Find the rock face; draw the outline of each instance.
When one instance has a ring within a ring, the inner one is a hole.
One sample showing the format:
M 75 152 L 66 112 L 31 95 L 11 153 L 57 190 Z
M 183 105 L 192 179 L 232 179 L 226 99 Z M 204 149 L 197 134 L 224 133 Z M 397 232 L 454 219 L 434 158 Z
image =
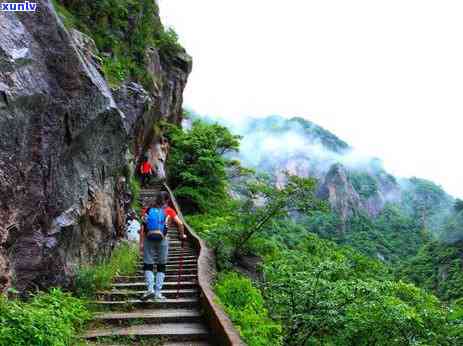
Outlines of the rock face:
M 316 178 L 319 183 L 318 193 L 320 197 L 329 201 L 331 206 L 338 214 L 345 225 L 347 220 L 356 213 L 362 213 L 374 218 L 382 212 L 387 202 L 400 203 L 402 196 L 401 188 L 395 178 L 386 172 L 380 160 L 369 157 L 363 157 L 346 143 L 328 131 L 309 121 L 299 118 L 292 118 L 286 119 L 275 115 L 265 118 L 255 119 L 235 130 L 240 134 L 244 136 L 239 157 L 241 161 L 260 171 L 266 172 L 274 177 L 277 186 L 282 188 L 286 183 L 286 173 L 299 176 Z
M 37 13 L 2 13 L 0 23 L 0 140 L 0 291 L 12 286 L 21 289 L 67 284 L 77 265 L 94 261 L 99 257 L 109 254 L 124 222 L 120 215 L 126 203 L 126 184 L 122 175 L 125 166 L 135 163 L 145 148 L 155 150 L 160 139 L 150 133 L 156 119 L 164 118 L 168 121 L 177 122 L 181 119 L 182 94 L 191 66 L 191 58 L 182 54 L 171 61 L 151 60 L 148 65 L 159 85 L 156 92 L 149 93 L 135 83 L 126 83 L 116 92 L 111 91 L 92 58 L 94 44 L 90 38 L 78 32 L 65 29 L 49 1 L 41 1 Z
M 337 211 L 343 221 L 345 221 L 361 208 L 362 203 L 360 197 L 353 187 L 348 178 L 345 168 L 339 164 L 334 164 L 328 172 L 319 193 L 320 197 L 329 201 L 333 209 Z

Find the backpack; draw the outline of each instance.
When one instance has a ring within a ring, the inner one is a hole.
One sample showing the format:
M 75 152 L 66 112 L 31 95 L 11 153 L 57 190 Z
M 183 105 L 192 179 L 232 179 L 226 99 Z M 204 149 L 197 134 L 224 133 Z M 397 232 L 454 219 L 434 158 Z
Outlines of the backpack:
M 165 238 L 167 231 L 166 222 L 167 216 L 164 210 L 165 209 L 151 208 L 147 211 L 146 223 L 147 229 L 147 239 L 154 241 L 161 241 Z

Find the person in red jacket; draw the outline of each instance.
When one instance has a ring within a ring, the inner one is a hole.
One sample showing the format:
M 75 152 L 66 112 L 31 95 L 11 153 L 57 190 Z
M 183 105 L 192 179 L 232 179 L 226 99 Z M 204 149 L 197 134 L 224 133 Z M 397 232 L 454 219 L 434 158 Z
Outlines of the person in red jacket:
M 144 187 L 151 176 L 154 174 L 154 169 L 146 157 L 142 163 L 141 163 L 140 167 L 140 171 L 141 183 L 142 187 Z

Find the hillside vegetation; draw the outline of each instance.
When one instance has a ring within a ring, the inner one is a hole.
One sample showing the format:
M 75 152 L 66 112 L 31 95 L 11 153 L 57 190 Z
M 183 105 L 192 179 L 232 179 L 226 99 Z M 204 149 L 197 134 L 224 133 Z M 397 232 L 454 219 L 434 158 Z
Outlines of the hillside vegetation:
M 228 146 L 231 133 L 223 126 L 195 121 L 190 130 L 174 129 L 171 136 L 174 152 L 182 147 L 182 156 L 169 161 L 170 172 L 178 172 L 181 166 L 182 175 L 169 175 L 170 184 L 177 187 L 180 197 L 186 189 L 193 205 L 204 206 L 190 210 L 187 220 L 216 251 L 219 269 L 223 272 L 217 283 L 216 291 L 224 307 L 249 345 L 311 345 L 315 344 L 338 345 L 457 345 L 463 343 L 462 307 L 456 303 L 450 309 L 431 293 L 408 282 L 395 279 L 393 269 L 387 262 L 400 261 L 400 255 L 416 252 L 426 238 L 412 218 L 396 207 L 388 205 L 376 220 L 361 214 L 349 221 L 350 230 L 340 239 L 340 220 L 326 202 L 317 197 L 317 181 L 313 178 L 305 178 L 287 175 L 285 187 L 276 188 L 272 178 L 243 168 L 223 154 L 237 149 L 235 139 L 232 146 Z M 390 253 L 390 261 L 380 262 L 374 252 L 379 245 Z M 248 258 L 258 258 L 258 264 L 253 269 L 246 265 Z M 195 143 L 201 147 L 189 152 L 187 143 Z M 223 169 L 218 176 L 211 168 L 218 164 Z M 214 205 L 205 205 L 209 195 L 214 196 Z M 219 178 L 221 183 L 202 186 Z M 360 252 L 351 247 L 338 245 L 343 243 L 358 247 Z M 207 163 L 202 171 L 197 169 L 201 162 Z M 337 243 L 322 239 L 318 236 L 335 239 Z M 184 165 L 184 158 L 188 158 L 190 165 Z M 206 143 L 207 150 L 202 150 L 202 142 Z M 251 275 L 251 279 L 235 271 Z
M 151 90 L 152 86 L 151 74 L 146 72 L 146 55 L 149 48 L 156 47 L 159 51 L 163 60 L 172 59 L 175 54 L 184 51 L 177 41 L 178 37 L 171 27 L 166 30 L 159 19 L 159 10 L 155 0 L 101 0 L 97 1 L 79 0 L 54 0 L 55 7 L 68 28 L 75 28 L 93 38 L 100 55 L 96 58 L 100 60 L 104 75 L 110 85 L 116 87 L 126 79 L 133 79 L 142 83 L 147 90 Z

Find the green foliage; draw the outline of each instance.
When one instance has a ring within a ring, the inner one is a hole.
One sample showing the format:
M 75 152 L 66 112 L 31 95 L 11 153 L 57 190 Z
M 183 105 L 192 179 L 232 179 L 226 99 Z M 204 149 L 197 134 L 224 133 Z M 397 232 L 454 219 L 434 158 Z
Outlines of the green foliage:
M 172 145 L 167 164 L 169 173 L 169 183 L 178 199 L 188 212 L 202 212 L 214 208 L 226 198 L 228 185 L 226 170 L 231 161 L 224 157 L 224 154 L 237 151 L 239 146 L 239 137 L 231 134 L 228 129 L 217 124 L 208 124 L 199 120 L 194 121 L 190 130 L 185 130 L 175 127 L 171 127 L 168 136 Z
M 453 303 L 450 307 L 450 312 L 448 318 L 449 323 L 451 326 L 449 334 L 455 340 L 454 344 L 459 345 L 463 344 L 463 299 L 461 298 Z
M 172 28 L 165 30 L 159 19 L 159 11 L 154 0 L 100 0 L 96 1 L 76 0 L 54 0 L 55 7 L 67 26 L 75 27 L 93 38 L 99 51 L 104 54 L 102 69 L 111 86 L 116 87 L 125 79 L 131 77 L 151 88 L 145 67 L 145 54 L 148 48 L 153 47 L 158 48 L 163 59 L 169 59 L 174 55 L 184 50 L 178 43 L 178 37 Z
M 444 220 L 443 224 L 442 229 L 440 233 L 440 239 L 447 243 L 454 243 L 463 240 L 463 211 L 459 211 L 458 208 L 455 208 L 453 213 Z
M 272 220 L 276 220 L 288 217 L 290 214 L 299 213 L 306 215 L 310 215 L 316 211 L 328 210 L 327 204 L 316 197 L 316 181 L 311 178 L 303 178 L 287 175 L 287 182 L 284 188 L 277 188 L 266 179 L 257 177 L 255 180 L 246 181 L 244 189 L 241 190 L 241 203 L 235 217 L 234 228 L 234 232 L 229 234 L 229 236 L 236 249 L 244 250 L 246 244 L 252 237 L 269 229 Z
M 281 340 L 282 329 L 281 325 L 272 321 L 269 317 L 268 312 L 264 305 L 264 301 L 260 292 L 257 288 L 253 287 L 251 280 L 233 272 L 221 274 L 216 286 L 215 290 L 220 303 L 224 306 L 226 312 L 231 319 L 238 328 L 245 342 L 250 346 L 282 345 L 282 338 Z
M 451 301 L 463 297 L 463 264 L 461 259 L 463 258 L 463 213 L 455 207 L 453 213 L 445 219 L 438 240 L 431 241 L 421 248 L 419 252 L 413 257 L 404 262 L 397 274 L 400 277 L 408 279 L 420 286 L 432 291 L 446 301 Z
M 83 301 L 73 297 L 69 294 L 65 293 L 58 289 L 53 289 L 48 293 L 40 293 L 35 296 L 28 302 L 23 302 L 16 300 L 8 300 L 4 297 L 0 295 L 0 345 L 22 346 L 25 345 L 48 346 L 66 346 L 71 344 L 76 338 L 78 332 L 86 322 L 90 320 L 91 316 Z
M 127 77 L 128 71 L 130 70 L 130 66 L 131 62 L 128 59 L 121 57 L 114 56 L 116 57 L 108 57 L 104 58 L 101 67 L 110 87 L 117 88 Z
M 308 215 L 316 211 L 327 210 L 327 205 L 315 197 L 315 180 L 288 175 L 288 184 L 283 188 L 277 188 L 267 182 L 265 178 L 256 177 L 245 182 L 240 191 L 240 200 L 226 200 L 221 203 L 221 208 L 213 208 L 210 213 L 189 216 L 188 221 L 215 250 L 217 254 L 218 266 L 222 269 L 231 269 L 233 263 L 237 257 L 247 253 L 253 253 L 266 256 L 278 251 L 275 241 L 270 238 L 279 236 L 280 230 L 275 226 L 281 224 L 283 228 L 285 222 L 290 222 L 287 218 L 291 213 L 298 212 Z M 293 234 L 288 236 L 293 243 L 298 241 L 298 237 Z
M 58 1 L 60 0 L 52 0 L 53 5 L 66 28 L 72 28 L 76 27 L 76 20 L 72 14 Z
M 433 241 L 422 248 L 417 255 L 404 263 L 397 272 L 398 277 L 404 278 L 410 280 L 419 286 L 434 292 L 444 300 L 449 301 L 463 297 L 463 265 L 461 261 L 461 257 L 463 253 L 463 243 L 450 244 Z
M 220 208 L 213 208 L 209 213 L 199 214 L 187 215 L 187 221 L 203 239 L 207 241 L 210 246 L 215 249 L 216 261 L 217 267 L 221 270 L 232 270 L 232 260 L 234 249 L 233 245 L 230 240 L 229 233 L 233 232 L 231 226 L 234 222 L 234 211 L 237 204 L 230 201 L 224 201 Z
M 369 216 L 359 213 L 351 217 L 344 226 L 338 215 L 333 212 L 327 213 L 323 212 L 315 213 L 312 217 L 299 221 L 303 224 L 311 231 L 319 235 L 324 238 L 333 240 L 342 245 L 349 245 L 363 253 L 374 258 L 381 258 L 388 262 L 395 263 L 399 262 L 408 257 L 414 256 L 420 248 L 429 238 L 418 223 L 411 217 L 404 213 L 399 206 L 388 203 L 376 218 L 370 218 Z
M 443 308 L 435 297 L 410 284 L 394 281 L 391 271 L 382 263 L 365 256 L 349 247 L 339 247 L 335 243 L 321 239 L 310 233 L 301 221 L 330 214 L 322 208 L 314 210 L 307 219 L 300 219 L 296 222 L 281 215 L 271 220 L 242 250 L 263 256 L 263 276 L 265 280 L 262 286 L 263 301 L 273 320 L 283 325 L 284 345 L 311 345 L 315 344 L 342 345 L 454 345 L 461 339 L 462 321 L 456 318 L 448 322 L 447 310 Z M 217 251 L 220 267 L 231 269 L 235 262 L 233 256 L 234 247 L 233 234 L 237 234 L 237 217 L 245 224 L 248 217 L 240 205 L 246 201 L 243 193 L 240 202 L 234 201 L 226 208 L 212 214 L 189 216 L 189 222 Z M 407 227 L 408 219 L 393 206 L 389 206 L 384 214 L 379 218 L 391 234 L 402 231 L 399 226 Z M 238 305 L 246 301 L 245 288 L 235 284 L 236 289 L 219 294 Z M 227 312 L 236 324 L 242 325 L 246 316 L 239 315 L 243 308 Z M 372 227 L 366 220 L 356 223 L 359 234 L 370 234 L 366 227 Z M 253 200 L 261 187 L 251 184 L 247 193 Z M 373 244 L 381 240 L 372 238 L 365 246 Z M 360 236 L 356 244 L 368 238 Z M 259 214 L 255 205 L 251 212 Z M 338 219 L 331 222 L 336 225 Z M 237 239 L 243 239 L 241 234 Z
M 78 296 L 89 298 L 93 298 L 97 291 L 109 288 L 115 275 L 129 275 L 135 273 L 139 259 L 139 251 L 137 246 L 129 243 L 121 243 L 114 250 L 109 260 L 94 266 L 86 266 L 79 269 L 75 279 L 75 291 Z
M 453 198 L 446 193 L 441 187 L 430 181 L 416 178 L 412 178 L 407 181 L 406 188 L 402 197 L 402 208 L 408 212 L 414 219 L 421 220 L 421 223 L 424 228 L 428 228 L 433 231 L 438 231 L 447 217 L 454 204 Z
M 141 188 L 141 184 L 139 180 L 134 176 L 136 175 L 132 175 L 130 178 L 129 183 L 132 199 L 130 208 L 131 207 L 139 216 L 141 213 L 141 206 L 139 198 L 140 196 Z
M 247 175 L 245 179 L 234 178 L 233 199 L 221 197 L 213 200 L 214 204 L 207 208 L 194 210 L 203 213 L 188 215 L 188 222 L 215 249 L 219 268 L 229 270 L 241 265 L 242 254 L 256 254 L 264 261 L 257 270 L 261 270 L 260 294 L 249 280 L 234 274 L 227 274 L 220 278 L 216 291 L 225 309 L 250 345 L 264 345 L 281 342 L 286 345 L 453 345 L 461 343 L 463 326 L 461 309 L 457 305 L 450 311 L 443 307 L 436 297 L 411 284 L 396 280 L 387 265 L 371 258 L 382 257 L 387 261 L 398 263 L 408 254 L 417 252 L 419 247 L 430 238 L 413 218 L 412 213 L 407 213 L 397 205 L 387 205 L 376 219 L 357 213 L 345 224 L 315 196 L 316 180 L 287 176 L 287 186 L 277 189 L 270 178 L 257 175 Z M 208 140 L 182 140 L 176 158 L 184 164 L 174 175 L 176 180 L 183 170 L 188 171 L 191 158 L 209 147 Z M 205 205 L 213 194 L 203 193 L 215 185 L 216 181 L 204 179 L 199 170 L 181 178 L 188 181 L 189 194 Z M 379 167 L 373 178 L 359 173 L 352 178 L 365 198 L 376 193 L 377 183 L 392 181 Z M 361 250 L 362 254 L 351 247 L 341 247 L 333 242 L 321 239 L 308 231 L 313 231 L 340 244 L 350 245 Z M 285 326 L 274 330 L 275 341 L 268 341 L 265 336 L 278 326 Z M 220 186 L 228 186 L 227 175 L 220 175 Z
M 263 289 L 264 296 L 271 315 L 280 319 L 285 328 L 285 345 L 296 345 L 328 344 L 333 345 L 413 345 L 418 344 L 441 345 L 450 344 L 449 327 L 446 323 L 446 310 L 442 309 L 437 299 L 412 285 L 391 281 L 387 269 L 380 263 L 363 256 L 348 248 L 339 248 L 334 244 L 320 239 L 315 236 L 308 236 L 297 249 L 282 252 L 279 256 L 267 260 L 264 266 L 265 282 Z
M 166 54 L 170 55 L 174 55 L 182 51 L 183 49 L 178 42 L 178 36 L 176 32 L 170 27 L 165 30 L 162 30 L 156 35 L 154 40 L 156 47 Z
M 363 198 L 368 199 L 366 198 L 373 197 L 378 191 L 378 183 L 373 176 L 366 172 L 356 171 L 350 171 L 348 176 L 349 180 L 358 194 Z

